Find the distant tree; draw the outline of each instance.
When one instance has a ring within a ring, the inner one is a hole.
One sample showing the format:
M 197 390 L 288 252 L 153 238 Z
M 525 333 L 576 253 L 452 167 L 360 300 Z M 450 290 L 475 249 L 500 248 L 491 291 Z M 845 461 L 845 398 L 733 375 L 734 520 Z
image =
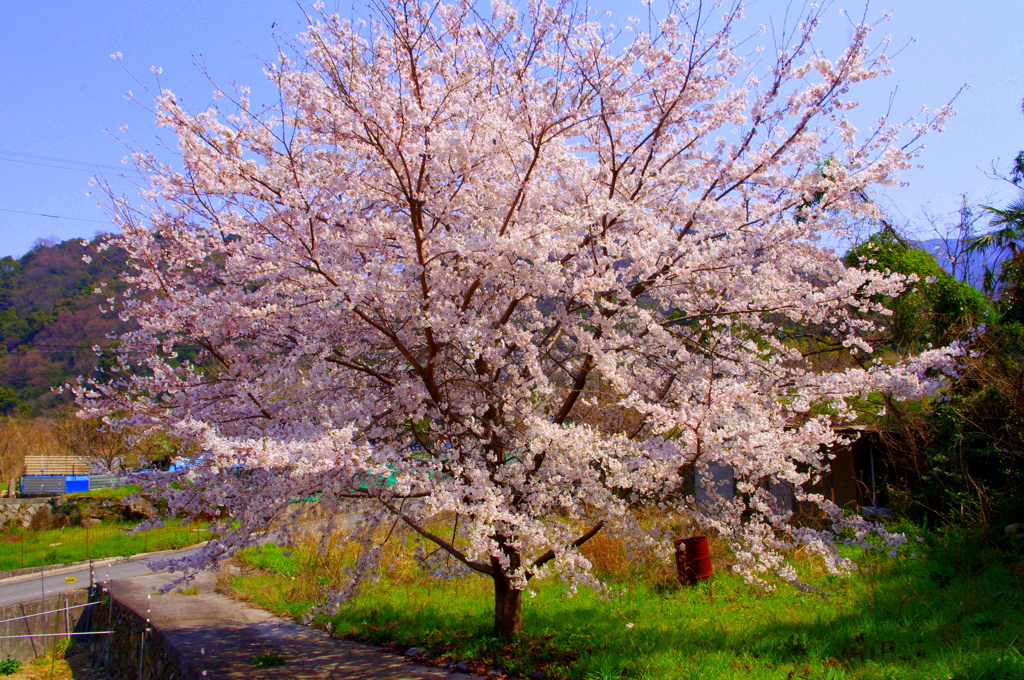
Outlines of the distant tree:
M 57 448 L 51 432 L 51 423 L 43 419 L 31 419 L 19 416 L 0 419 L 0 478 L 8 480 L 18 477 L 23 473 L 25 457 L 29 455 L 53 455 L 57 453 Z
M 929 239 L 925 241 L 942 265 L 958 280 L 979 289 L 983 288 L 983 276 L 987 261 L 993 259 L 993 254 L 971 247 L 972 243 L 977 236 L 980 225 L 988 219 L 988 213 L 982 208 L 969 203 L 966 195 L 961 195 L 959 209 L 952 215 L 937 215 L 925 211 L 924 215 L 937 239 Z
M 33 243 L 31 250 L 36 251 L 51 248 L 61 240 L 55 235 L 49 235 L 51 236 L 37 238 Z
M 90 462 L 93 469 L 98 472 L 126 472 L 148 467 L 154 461 L 175 455 L 179 451 L 175 441 L 160 433 L 135 433 L 121 429 L 111 428 L 98 418 L 82 419 L 71 413 L 65 413 L 54 422 L 52 433 L 59 449 L 66 454 L 79 457 Z
M 991 216 L 990 226 L 995 228 L 989 233 L 970 239 L 968 249 L 975 252 L 993 249 L 1008 251 L 1011 260 L 1015 257 L 1024 239 L 1024 195 L 1014 200 L 1004 208 L 998 208 L 987 206 L 982 206 Z M 1001 273 L 987 267 L 985 278 L 985 289 L 991 296 L 998 296 L 1000 284 L 1005 282 Z
M 989 233 L 970 239 L 968 245 L 969 250 L 980 251 L 994 248 L 1009 251 L 1010 259 L 1014 259 L 1024 241 L 1024 195 L 1023 193 L 1003 208 L 987 206 L 982 207 L 991 217 L 990 226 L 995 228 Z M 1024 189 L 1024 151 L 1020 151 L 1014 160 L 1008 177 L 996 172 L 996 176 L 1010 183 L 1018 189 Z M 991 295 L 995 296 L 1000 283 L 1005 282 L 1001 272 L 987 270 L 985 289 Z
M 9 416 L 13 414 L 17 409 L 21 402 L 16 392 L 11 388 L 4 386 L 0 386 L 0 415 Z
M 1001 266 L 1000 276 L 1003 286 L 998 305 L 1006 322 L 1020 324 L 1024 329 L 1024 251 L 1017 251 L 1013 257 L 1003 262 Z
M 9 304 L 10 296 L 14 287 L 16 279 L 20 271 L 20 264 L 10 256 L 6 256 L 0 260 L 0 307 L 5 307 Z

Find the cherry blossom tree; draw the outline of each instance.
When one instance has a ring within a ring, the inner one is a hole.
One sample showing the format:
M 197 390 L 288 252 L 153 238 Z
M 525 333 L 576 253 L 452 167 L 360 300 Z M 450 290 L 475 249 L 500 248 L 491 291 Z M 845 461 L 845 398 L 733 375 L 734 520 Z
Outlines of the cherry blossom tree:
M 868 342 L 887 299 L 905 285 L 901 277 L 848 267 L 818 239 L 878 213 L 864 197 L 914 163 L 917 137 L 948 115 L 944 109 L 921 124 L 881 121 L 861 133 L 848 119 L 850 88 L 885 73 L 884 40 L 873 46 L 869 23 L 853 21 L 847 48 L 828 58 L 814 44 L 821 11 L 815 7 L 764 51 L 740 29 L 741 7 L 671 7 L 659 18 L 606 27 L 572 4 L 512 6 L 495 0 L 485 16 L 472 0 L 431 3 L 385 0 L 366 22 L 317 15 L 293 51 L 266 66 L 281 103 L 258 110 L 241 91 L 202 113 L 189 113 L 168 90 L 157 94 L 157 122 L 177 136 L 182 164 L 178 170 L 141 151 L 134 158 L 151 180 L 143 206 L 112 202 L 132 266 L 120 307 L 137 328 L 121 338 L 117 379 L 79 390 L 89 414 L 120 414 L 124 426 L 160 429 L 207 452 L 168 489 L 171 511 L 227 510 L 237 527 L 181 567 L 198 568 L 240 550 L 295 500 L 319 492 L 322 504 L 365 548 L 342 598 L 381 560 L 378 527 L 399 523 L 436 546 L 456 564 L 494 580 L 496 635 L 509 637 L 520 630 L 521 595 L 530 580 L 556 574 L 573 584 L 599 586 L 580 547 L 599 532 L 611 532 L 638 549 L 670 554 L 673 535 L 637 516 L 641 507 L 715 533 L 731 543 L 738 570 L 757 582 L 772 574 L 797 581 L 783 555 L 796 545 L 816 554 L 836 573 L 851 568 L 836 546 L 876 534 L 890 548 L 901 540 L 801 488 L 825 469 L 828 449 L 873 393 L 915 398 L 936 392 L 953 350 L 880 361 Z M 695 501 L 694 477 L 722 464 L 733 469 L 736 493 Z M 831 518 L 825 531 L 795 524 L 781 487 Z

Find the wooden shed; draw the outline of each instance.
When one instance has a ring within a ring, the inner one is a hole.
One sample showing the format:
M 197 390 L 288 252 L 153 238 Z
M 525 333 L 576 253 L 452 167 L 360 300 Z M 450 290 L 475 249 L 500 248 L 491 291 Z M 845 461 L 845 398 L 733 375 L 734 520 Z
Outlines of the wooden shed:
M 830 454 L 829 472 L 816 483 L 805 486 L 806 491 L 820 494 L 837 505 L 867 514 L 888 514 L 885 490 L 889 472 L 888 456 L 877 431 L 865 426 L 849 426 L 839 431 L 848 438 L 857 437 L 851 444 L 835 448 Z M 712 465 L 702 476 L 699 472 L 695 476 L 695 495 L 698 503 L 708 502 L 710 489 L 728 498 L 735 493 L 732 469 L 728 466 Z M 792 510 L 798 512 L 802 509 L 793 497 L 792 489 L 772 488 L 772 494 Z

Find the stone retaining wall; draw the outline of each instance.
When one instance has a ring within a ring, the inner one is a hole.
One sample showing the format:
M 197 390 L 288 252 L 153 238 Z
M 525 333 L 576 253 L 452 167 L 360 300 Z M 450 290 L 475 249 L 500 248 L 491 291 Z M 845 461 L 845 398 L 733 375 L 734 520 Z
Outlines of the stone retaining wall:
M 77 630 L 86 608 L 82 608 L 22 618 L 34 614 L 62 609 L 68 606 L 85 604 L 88 600 L 88 592 L 83 589 L 68 591 L 23 603 L 0 607 L 0 638 L 20 636 L 14 639 L 0 639 L 0 659 L 11 658 L 25 662 L 46 654 L 56 643 L 65 639 L 64 637 L 27 637 L 33 634 L 65 633 Z
M 18 499 L 0 498 L 0 530 L 15 527 L 28 528 L 33 518 L 43 507 L 49 504 L 49 498 L 32 498 Z

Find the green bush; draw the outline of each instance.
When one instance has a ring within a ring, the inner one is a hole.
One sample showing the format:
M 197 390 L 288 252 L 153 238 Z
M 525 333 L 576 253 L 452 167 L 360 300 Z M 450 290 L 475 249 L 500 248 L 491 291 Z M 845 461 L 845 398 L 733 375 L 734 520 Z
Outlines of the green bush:
M 991 304 L 982 294 L 971 286 L 958 280 L 942 269 L 933 255 L 919 248 L 914 247 L 889 227 L 876 233 L 848 253 L 845 258 L 846 265 L 877 271 L 887 271 L 917 278 L 898 297 L 878 300 L 893 312 L 886 322 L 893 346 L 901 350 L 918 350 L 929 344 L 943 345 L 960 338 L 970 326 L 984 322 L 989 323 L 997 321 L 997 315 Z
M 287 661 L 277 651 L 270 649 L 272 650 L 266 650 L 253 657 L 250 665 L 261 667 L 269 667 L 282 665 Z

